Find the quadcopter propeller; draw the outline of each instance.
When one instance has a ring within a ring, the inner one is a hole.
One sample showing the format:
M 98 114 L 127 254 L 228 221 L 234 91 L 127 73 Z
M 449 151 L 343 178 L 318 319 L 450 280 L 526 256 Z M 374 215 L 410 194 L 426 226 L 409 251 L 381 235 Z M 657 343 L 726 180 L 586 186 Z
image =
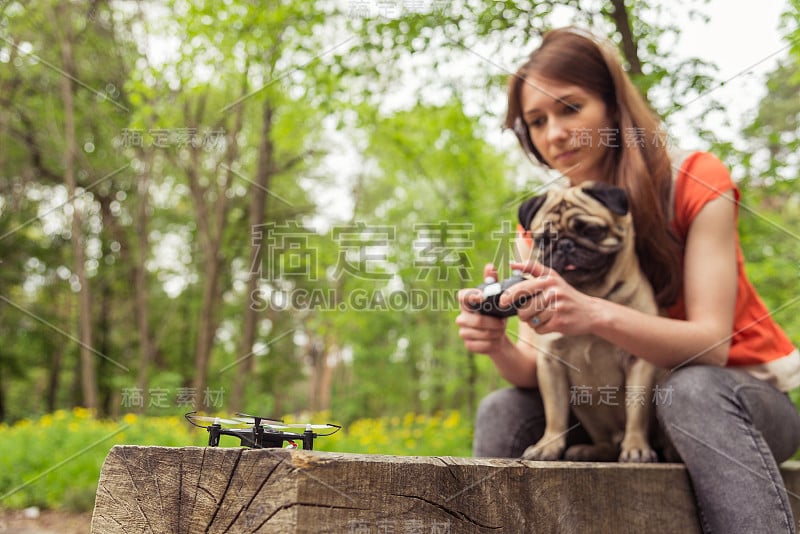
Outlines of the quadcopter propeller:
M 285 423 L 281 420 L 259 417 L 241 413 L 237 413 L 238 416 L 236 420 L 244 424 L 256 425 L 256 424 L 274 429 L 302 429 L 306 430 L 327 429 L 340 429 L 340 426 L 332 424 L 318 424 L 296 423 Z M 259 423 L 255 423 L 257 419 Z
M 240 424 L 245 424 L 252 425 L 267 426 L 271 427 L 284 425 L 283 420 L 256 416 L 251 415 L 242 413 L 236 413 L 237 417 L 234 419 Z
M 189 412 L 184 416 L 189 422 L 196 426 L 203 428 L 206 426 L 195 424 L 195 421 L 200 422 L 208 422 L 214 424 L 239 425 L 246 424 L 245 422 L 217 417 L 205 416 L 197 415 L 197 412 Z
M 293 424 L 284 424 L 274 425 L 275 428 L 300 429 L 326 429 L 341 428 L 337 425 L 327 424 L 310 424 L 297 423 Z

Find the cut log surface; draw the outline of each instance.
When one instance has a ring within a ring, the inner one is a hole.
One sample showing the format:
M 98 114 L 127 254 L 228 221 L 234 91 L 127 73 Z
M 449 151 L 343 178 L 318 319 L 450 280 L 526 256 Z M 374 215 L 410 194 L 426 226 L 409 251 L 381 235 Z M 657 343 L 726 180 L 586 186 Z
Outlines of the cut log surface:
M 92 534 L 125 533 L 180 534 L 209 533 L 386 533 L 591 533 L 700 532 L 693 497 L 684 466 L 677 464 L 629 464 L 550 462 L 442 457 L 404 457 L 271 449 L 253 450 L 230 448 L 114 446 L 105 461 L 99 481 L 92 524 Z M 800 491 L 800 469 L 797 464 L 785 464 L 782 470 L 791 494 Z M 800 498 L 790 498 L 797 517 L 800 512 Z

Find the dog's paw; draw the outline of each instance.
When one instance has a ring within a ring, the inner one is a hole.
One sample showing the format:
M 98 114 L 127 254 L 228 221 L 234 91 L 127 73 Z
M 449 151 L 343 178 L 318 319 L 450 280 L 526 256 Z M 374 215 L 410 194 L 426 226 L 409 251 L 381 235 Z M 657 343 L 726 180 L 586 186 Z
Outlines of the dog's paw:
M 600 443 L 602 444 L 580 444 L 569 447 L 566 451 L 564 456 L 565 460 L 579 462 L 612 462 L 616 460 L 619 454 L 619 448 L 611 444 Z
M 541 461 L 555 461 L 560 459 L 565 447 L 565 443 L 561 440 L 545 440 L 544 438 L 532 446 L 527 447 L 522 456 L 522 460 Z
M 637 448 L 623 449 L 619 456 L 619 462 L 628 463 L 654 463 L 658 461 L 657 453 L 649 447 L 635 447 Z
M 653 463 L 658 461 L 657 453 L 653 450 L 645 436 L 638 433 L 627 433 L 621 444 L 621 451 L 619 457 L 619 462 L 630 463 Z

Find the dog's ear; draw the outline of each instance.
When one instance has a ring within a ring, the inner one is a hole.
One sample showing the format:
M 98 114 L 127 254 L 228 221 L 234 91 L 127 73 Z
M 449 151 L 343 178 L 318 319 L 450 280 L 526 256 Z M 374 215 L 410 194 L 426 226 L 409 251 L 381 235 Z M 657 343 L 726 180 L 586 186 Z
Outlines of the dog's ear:
M 617 215 L 626 215 L 629 210 L 628 197 L 626 192 L 621 188 L 607 184 L 601 183 L 593 183 L 583 188 L 583 192 L 595 199 L 602 204 L 612 212 Z
M 518 217 L 521 224 L 525 230 L 530 230 L 531 222 L 536 213 L 542 206 L 547 198 L 547 194 L 543 194 L 529 199 L 521 204 L 518 210 Z

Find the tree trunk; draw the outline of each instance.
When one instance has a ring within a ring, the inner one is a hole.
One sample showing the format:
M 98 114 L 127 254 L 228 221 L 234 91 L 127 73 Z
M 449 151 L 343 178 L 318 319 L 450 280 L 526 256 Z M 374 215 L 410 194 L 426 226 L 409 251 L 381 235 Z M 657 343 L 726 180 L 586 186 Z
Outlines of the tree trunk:
M 203 257 L 203 288 L 202 299 L 195 351 L 194 395 L 203 395 L 207 385 L 208 373 L 211 350 L 216 329 L 214 317 L 216 312 L 219 274 L 220 239 L 214 232 L 215 227 L 209 219 L 209 212 L 205 197 L 206 190 L 200 184 L 200 171 L 199 154 L 197 149 L 193 149 L 189 173 L 190 189 L 193 195 L 196 210 L 200 245 Z M 217 196 L 217 201 L 225 197 L 224 193 Z
M 85 268 L 85 251 L 81 212 L 75 200 L 77 187 L 75 175 L 75 159 L 77 152 L 74 111 L 74 97 L 72 80 L 76 78 L 73 58 L 70 2 L 58 3 L 59 14 L 55 15 L 54 26 L 64 28 L 61 37 L 61 49 L 62 67 L 65 74 L 60 77 L 62 98 L 64 107 L 64 132 L 65 136 L 64 163 L 64 177 L 73 210 L 71 230 L 74 259 L 74 271 L 80 287 L 78 296 L 80 372 L 83 405 L 91 410 L 96 410 L 98 406 L 97 384 L 94 366 L 94 358 L 90 349 L 92 345 L 91 306 L 90 290 Z
M 147 390 L 149 383 L 149 370 L 155 358 L 155 345 L 149 323 L 149 290 L 147 282 L 146 262 L 149 249 L 148 226 L 149 184 L 149 173 L 151 168 L 152 156 L 148 156 L 144 173 L 139 180 L 137 198 L 138 202 L 136 224 L 137 253 L 133 267 L 134 291 L 134 302 L 140 352 L 140 361 L 137 380 L 137 389 L 143 393 Z M 144 412 L 146 407 L 144 402 L 139 407 L 140 412 Z
M 204 399 L 208 382 L 208 373 L 215 335 L 219 325 L 222 292 L 220 282 L 221 271 L 226 260 L 222 245 L 228 210 L 228 197 L 226 193 L 230 187 L 234 174 L 233 165 L 238 156 L 238 146 L 236 140 L 243 127 L 243 115 L 244 105 L 239 105 L 237 111 L 233 130 L 227 133 L 227 148 L 224 160 L 225 165 L 217 165 L 216 168 L 223 167 L 226 173 L 224 183 L 219 185 L 215 176 L 210 180 L 210 184 L 217 184 L 216 196 L 209 206 L 206 194 L 211 186 L 201 186 L 200 181 L 201 166 L 199 159 L 199 148 L 192 146 L 191 151 L 191 161 L 188 174 L 190 190 L 193 196 L 198 218 L 198 230 L 203 257 L 204 276 L 202 305 L 195 357 L 194 394 L 200 399 Z M 194 127 L 202 123 L 204 102 L 201 98 L 194 116 Z M 187 106 L 187 117 L 191 117 Z
M 47 371 L 47 389 L 45 395 L 45 406 L 48 413 L 52 413 L 56 410 L 58 394 L 61 380 L 61 375 L 65 350 L 64 344 L 59 342 L 52 345 L 49 365 Z M 59 294 L 51 294 L 50 301 L 56 310 L 63 306 L 63 300 L 59 298 Z M 69 310 L 67 306 L 67 312 L 65 316 L 69 317 Z M 56 316 L 60 315 L 56 312 Z
M 319 381 L 318 402 L 317 411 L 328 411 L 330 407 L 331 394 L 333 381 L 333 375 L 339 360 L 340 351 L 337 345 L 330 340 L 324 345 L 325 353 L 323 356 L 323 365 L 320 370 L 321 374 Z
M 0 363 L 0 422 L 5 421 L 7 415 L 6 410 L 6 390 L 4 376 L 4 371 L 2 363 Z
M 97 321 L 97 332 L 98 348 L 101 354 L 110 354 L 112 350 L 112 344 L 110 338 L 110 334 L 112 330 L 112 322 L 110 318 L 114 300 L 114 296 L 109 280 L 99 277 L 99 301 Z M 109 362 L 104 358 L 99 360 L 97 365 L 98 385 L 98 415 L 107 416 L 112 415 L 114 395 L 110 378 Z
M 324 342 L 316 337 L 312 336 L 309 340 L 307 346 L 307 356 L 310 363 L 310 368 L 311 374 L 309 382 L 309 398 L 308 407 L 313 413 L 322 410 L 323 399 L 322 392 L 327 356 L 327 352 Z
M 622 51 L 629 65 L 629 74 L 636 76 L 642 74 L 642 66 L 638 54 L 638 45 L 635 38 L 631 24 L 630 18 L 627 11 L 624 0 L 611 0 L 613 9 L 609 14 L 616 27 L 622 39 Z
M 217 257 L 218 252 L 216 248 L 207 252 L 212 256 L 204 260 L 204 277 L 201 316 L 200 317 L 195 359 L 195 375 L 193 388 L 195 395 L 202 396 L 207 388 L 208 374 L 210 363 L 210 357 L 218 322 L 215 318 L 217 314 L 220 269 Z
M 252 304 L 251 297 L 257 289 L 260 277 L 255 267 L 261 264 L 261 247 L 251 245 L 249 263 L 250 269 L 247 285 L 243 318 L 243 329 L 239 358 L 246 358 L 236 366 L 234 378 L 230 399 L 231 408 L 235 411 L 241 411 L 248 377 L 252 374 L 254 358 L 252 354 L 255 340 L 259 313 Z M 264 103 L 262 118 L 261 139 L 259 149 L 259 156 L 255 180 L 250 188 L 251 192 L 250 219 L 251 231 L 265 220 L 267 197 L 266 193 L 270 185 L 274 169 L 274 155 L 272 139 L 273 109 L 271 102 L 268 98 Z
M 48 370 L 48 381 L 46 395 L 46 409 L 48 413 L 54 412 L 56 408 L 57 395 L 59 384 L 61 368 L 61 364 L 63 357 L 63 351 L 62 344 L 56 344 L 50 356 L 50 364 Z

